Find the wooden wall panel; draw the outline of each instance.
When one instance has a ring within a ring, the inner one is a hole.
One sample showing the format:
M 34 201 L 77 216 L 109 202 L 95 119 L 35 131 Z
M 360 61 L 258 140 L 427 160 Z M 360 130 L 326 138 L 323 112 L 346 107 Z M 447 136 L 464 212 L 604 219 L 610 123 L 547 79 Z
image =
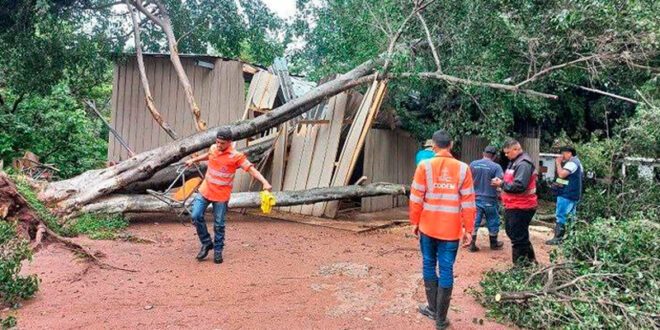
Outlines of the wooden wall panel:
M 418 144 L 417 141 L 401 130 L 370 129 L 365 145 L 364 162 L 364 175 L 368 177 L 370 182 L 384 182 L 406 184 L 411 184 L 415 168 L 414 159 Z M 378 196 L 376 197 L 363 198 L 361 202 L 361 210 L 364 212 L 372 212 L 407 205 L 407 197 Z
M 135 152 L 146 151 L 168 143 L 172 141 L 155 122 L 147 109 L 137 67 L 136 59 L 132 58 L 125 61 L 116 63 L 113 75 L 113 87 L 111 124 L 121 135 Z M 214 70 L 196 66 L 194 58 L 182 57 L 182 64 L 190 79 L 197 103 L 202 113 L 202 117 L 210 127 L 227 124 L 241 117 L 244 106 L 244 82 L 241 62 L 216 59 Z M 163 117 L 181 137 L 186 137 L 196 132 L 193 116 L 170 60 L 166 57 L 144 56 L 146 70 L 155 104 Z M 115 161 L 128 159 L 128 152 L 110 136 L 108 154 L 108 159 Z
M 467 135 L 462 137 L 461 146 L 461 155 L 460 160 L 468 164 L 475 160 L 481 159 L 484 148 L 490 144 L 487 139 L 477 136 L 471 135 Z

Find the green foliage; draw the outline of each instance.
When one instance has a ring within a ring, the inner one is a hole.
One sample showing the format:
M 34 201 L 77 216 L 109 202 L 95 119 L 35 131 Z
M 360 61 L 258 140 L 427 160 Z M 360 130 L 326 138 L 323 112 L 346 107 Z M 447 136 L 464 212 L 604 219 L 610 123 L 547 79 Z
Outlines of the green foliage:
M 11 179 L 16 185 L 18 191 L 26 200 L 30 206 L 36 213 L 37 216 L 52 230 L 61 235 L 72 237 L 76 235 L 76 233 L 66 229 L 59 224 L 58 220 L 38 198 L 36 193 L 32 188 L 24 176 L 18 175 L 11 175 Z
M 653 72 L 632 64 L 657 67 L 657 21 L 652 18 L 659 9 L 658 1 L 599 1 L 591 0 L 569 1 L 436 1 L 423 12 L 437 47 L 443 73 L 473 80 L 509 84 L 516 84 L 547 67 L 564 63 L 593 54 L 623 54 L 624 58 L 599 60 L 565 67 L 529 83 L 524 87 L 560 96 L 556 102 L 484 87 L 414 79 L 392 81 L 388 92 L 389 102 L 402 118 L 404 126 L 421 140 L 430 136 L 429 132 L 441 127 L 452 131 L 454 135 L 477 134 L 498 143 L 521 123 L 531 126 L 540 125 L 544 140 L 551 141 L 564 129 L 574 141 L 588 140 L 595 131 L 597 137 L 607 137 L 619 121 L 635 113 L 635 106 L 627 102 L 582 90 L 575 86 L 586 86 L 637 99 L 635 90 L 653 78 Z M 389 42 L 387 34 L 393 34 L 411 9 L 412 2 L 399 0 L 329 0 L 323 3 L 312 1 L 298 1 L 299 13 L 292 29 L 307 44 L 293 53 L 293 61 L 298 69 L 316 78 L 346 70 L 385 51 Z M 391 73 L 437 70 L 428 48 L 416 48 L 414 53 L 403 47 L 395 56 Z M 398 41 L 402 44 L 414 44 L 425 37 L 421 24 L 413 18 Z
M 32 255 L 28 242 L 17 237 L 15 226 L 7 221 L 0 221 L 0 304 L 5 305 L 14 306 L 19 300 L 31 298 L 38 289 L 38 278 L 34 275 L 24 276 L 19 274 L 24 260 L 30 260 Z M 11 319 L 3 320 L 3 327 L 5 322 L 12 323 Z
M 6 164 L 11 164 L 12 159 L 22 156 L 23 152 L 28 150 L 39 156 L 42 163 L 51 163 L 60 169 L 59 176 L 66 178 L 103 165 L 106 158 L 107 148 L 107 131 L 100 121 L 94 121 L 89 118 L 79 103 L 72 97 L 68 88 L 60 85 L 55 88 L 52 94 L 45 96 L 28 96 L 21 104 L 15 112 L 0 112 L 0 158 L 4 160 Z
M 481 282 L 483 292 L 476 292 L 477 297 L 489 309 L 488 315 L 498 320 L 512 322 L 522 328 L 612 329 L 629 328 L 653 328 L 657 323 L 657 312 L 660 308 L 660 239 L 658 216 L 660 212 L 660 192 L 652 184 L 641 182 L 614 183 L 609 190 L 604 186 L 587 189 L 580 207 L 579 222 L 569 225 L 567 237 L 561 246 L 551 254 L 551 265 L 543 267 L 516 268 L 503 272 L 491 271 L 486 274 Z M 513 295 L 527 295 L 526 299 L 506 299 Z
M 16 184 L 17 189 L 22 196 L 26 199 L 32 209 L 34 210 L 41 220 L 45 222 L 49 228 L 61 235 L 72 237 L 83 233 L 93 239 L 114 239 L 118 233 L 128 227 L 128 222 L 122 215 L 116 214 L 104 215 L 90 214 L 84 214 L 73 220 L 71 225 L 65 226 L 60 225 L 58 218 L 51 214 L 46 206 L 38 200 L 37 195 L 23 176 L 15 175 L 11 175 L 12 179 Z
M 0 328 L 4 329 L 2 330 L 9 329 L 16 327 L 17 324 L 16 319 L 14 316 L 9 316 L 4 319 L 0 318 Z
M 92 239 L 100 239 L 102 240 L 115 239 L 118 233 L 128 227 L 128 221 L 121 215 L 103 215 L 85 214 L 74 220 L 75 221 L 71 228 L 74 232 L 87 235 Z

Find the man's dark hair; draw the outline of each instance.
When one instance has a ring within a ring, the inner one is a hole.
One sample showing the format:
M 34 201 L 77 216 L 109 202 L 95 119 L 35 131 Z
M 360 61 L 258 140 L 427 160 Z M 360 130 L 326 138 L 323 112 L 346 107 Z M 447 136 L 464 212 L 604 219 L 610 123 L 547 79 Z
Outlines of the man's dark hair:
M 440 148 L 448 148 L 450 145 L 452 140 L 451 139 L 450 135 L 444 130 L 438 130 L 433 134 L 432 139 L 436 146 Z
M 216 135 L 217 140 L 218 139 L 225 140 L 232 140 L 232 134 L 230 128 L 226 127 L 221 127 L 218 131 Z
M 508 138 L 504 143 L 503 148 L 505 149 L 509 149 L 514 146 L 520 144 L 520 142 L 515 139 L 511 138 Z
M 570 146 L 563 146 L 560 148 L 560 152 L 571 152 L 572 156 L 576 156 L 577 154 L 577 153 L 574 147 Z

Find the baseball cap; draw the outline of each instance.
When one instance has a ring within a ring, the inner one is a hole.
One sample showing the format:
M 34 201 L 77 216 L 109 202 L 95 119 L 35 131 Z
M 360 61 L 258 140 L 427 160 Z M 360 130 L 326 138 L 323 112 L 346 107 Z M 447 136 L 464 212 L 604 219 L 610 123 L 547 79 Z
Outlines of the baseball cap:
M 498 151 L 496 147 L 492 146 L 486 146 L 483 152 L 486 153 L 488 153 L 494 155 L 498 153 Z

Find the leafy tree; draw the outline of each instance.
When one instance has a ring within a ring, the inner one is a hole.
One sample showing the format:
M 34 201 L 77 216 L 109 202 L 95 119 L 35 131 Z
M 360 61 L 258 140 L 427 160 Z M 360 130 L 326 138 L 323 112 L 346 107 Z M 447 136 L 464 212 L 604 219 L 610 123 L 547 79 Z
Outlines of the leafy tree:
M 598 129 L 606 138 L 618 120 L 634 114 L 635 104 L 584 90 L 580 86 L 601 90 L 629 98 L 637 98 L 635 90 L 650 80 L 657 65 L 657 21 L 653 18 L 659 7 L 655 1 L 577 1 L 559 0 L 542 2 L 501 0 L 497 1 L 436 1 L 422 12 L 437 49 L 442 72 L 471 80 L 510 84 L 525 82 L 523 86 L 559 96 L 557 101 L 524 96 L 475 85 L 452 85 L 442 82 L 412 79 L 391 85 L 390 100 L 411 132 L 420 133 L 420 140 L 436 127 L 446 127 L 456 134 L 477 133 L 497 142 L 513 132 L 515 122 L 527 122 L 530 126 L 542 125 L 545 143 L 550 143 L 556 133 L 563 129 L 574 139 L 587 139 Z M 384 51 L 391 36 L 401 23 L 412 5 L 409 1 L 376 1 L 330 0 L 320 5 L 312 1 L 298 1 L 299 13 L 292 29 L 308 43 L 293 54 L 298 69 L 319 77 L 331 72 L 339 72 Z M 435 65 L 428 47 L 413 47 L 425 38 L 423 27 L 418 20 L 411 20 L 401 39 L 402 44 L 413 45 L 411 52 L 407 46 L 396 54 L 394 72 L 434 71 Z M 544 73 L 544 69 L 574 61 L 574 63 Z

